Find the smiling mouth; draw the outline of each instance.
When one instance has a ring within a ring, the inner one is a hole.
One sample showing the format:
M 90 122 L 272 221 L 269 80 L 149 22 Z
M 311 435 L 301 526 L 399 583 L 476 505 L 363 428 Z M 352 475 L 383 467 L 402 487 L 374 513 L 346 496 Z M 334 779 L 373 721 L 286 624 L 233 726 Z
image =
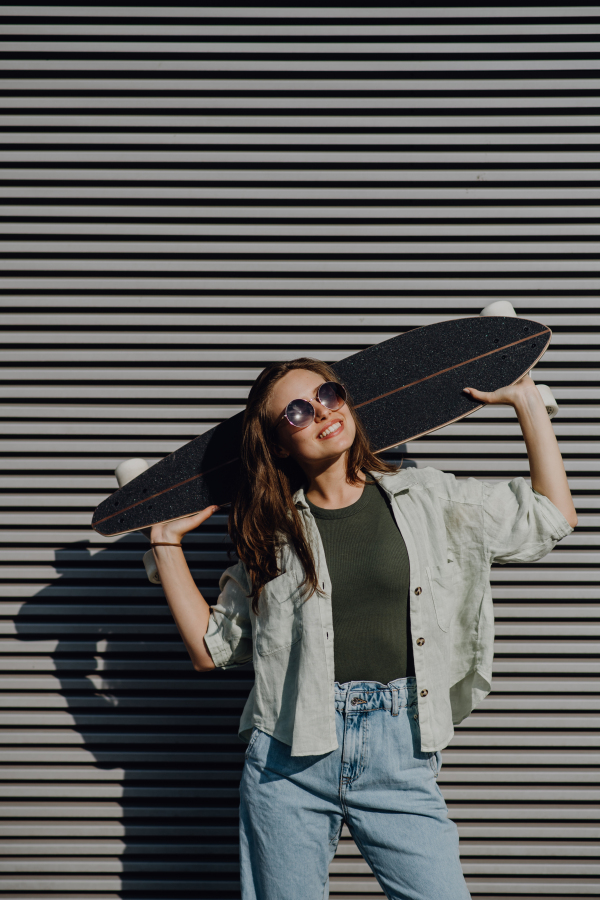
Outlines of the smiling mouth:
M 343 423 L 338 420 L 319 433 L 318 438 L 320 440 L 324 440 L 330 438 L 339 433 L 339 432 L 343 427 Z

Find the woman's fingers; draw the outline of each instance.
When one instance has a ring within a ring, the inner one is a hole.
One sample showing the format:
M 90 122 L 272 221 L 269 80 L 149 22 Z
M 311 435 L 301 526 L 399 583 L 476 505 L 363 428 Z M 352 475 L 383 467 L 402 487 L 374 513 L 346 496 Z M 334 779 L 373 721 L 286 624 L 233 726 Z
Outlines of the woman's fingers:
M 465 393 L 469 394 L 473 399 L 482 402 L 488 403 L 493 401 L 496 392 L 483 392 L 473 388 L 467 387 L 463 389 Z
M 197 528 L 211 517 L 220 507 L 213 505 L 193 515 L 182 517 L 171 522 L 153 526 L 151 533 L 151 540 L 154 541 L 166 540 L 179 542 L 184 535 Z
M 210 518 L 219 508 L 218 506 L 210 506 L 198 513 L 190 516 L 183 517 L 170 524 L 177 525 L 183 534 L 193 530 L 198 527 Z

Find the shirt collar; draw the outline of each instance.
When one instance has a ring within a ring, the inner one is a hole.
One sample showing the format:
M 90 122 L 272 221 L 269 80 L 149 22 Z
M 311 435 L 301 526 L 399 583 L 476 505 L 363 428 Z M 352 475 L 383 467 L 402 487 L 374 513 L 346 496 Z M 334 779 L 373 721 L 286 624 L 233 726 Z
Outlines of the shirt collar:
M 369 475 L 377 481 L 385 493 L 391 498 L 399 484 L 399 479 L 403 482 L 412 481 L 410 474 L 410 469 L 401 469 L 396 473 L 388 475 L 373 471 L 369 471 Z M 293 496 L 293 502 L 297 509 L 305 511 L 311 516 L 309 505 L 306 500 L 305 492 L 303 487 L 297 490 Z

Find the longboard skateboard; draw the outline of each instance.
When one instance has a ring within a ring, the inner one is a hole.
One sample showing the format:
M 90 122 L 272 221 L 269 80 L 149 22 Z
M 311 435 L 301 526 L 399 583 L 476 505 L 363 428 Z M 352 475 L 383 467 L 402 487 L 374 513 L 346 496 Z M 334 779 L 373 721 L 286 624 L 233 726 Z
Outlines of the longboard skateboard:
M 374 451 L 379 453 L 422 436 L 473 413 L 483 405 L 462 392 L 465 385 L 489 392 L 517 381 L 533 367 L 549 346 L 551 330 L 537 322 L 516 317 L 506 316 L 468 317 L 424 326 L 374 345 L 335 364 L 333 368 L 339 381 L 344 384 L 365 427 Z M 153 525 L 196 513 L 210 505 L 225 505 L 233 499 L 239 469 L 239 458 L 243 413 L 239 413 L 178 449 L 126 484 L 99 505 L 94 514 L 91 526 L 102 535 L 111 536 L 139 530 Z

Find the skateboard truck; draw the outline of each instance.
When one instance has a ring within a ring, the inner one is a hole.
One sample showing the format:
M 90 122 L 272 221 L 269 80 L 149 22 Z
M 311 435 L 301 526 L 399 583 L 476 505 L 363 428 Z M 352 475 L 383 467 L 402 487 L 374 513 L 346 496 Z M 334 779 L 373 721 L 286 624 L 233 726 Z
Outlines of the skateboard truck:
M 516 312 L 511 302 L 507 300 L 498 300 L 488 305 L 480 312 L 480 316 L 484 317 L 489 316 L 503 316 L 518 317 Z M 536 384 L 541 395 L 548 414 L 551 420 L 558 413 L 559 407 L 555 399 L 549 386 L 544 384 Z
M 147 461 L 141 458 L 131 458 L 120 463 L 115 470 L 115 476 L 117 480 L 119 488 L 123 486 L 145 472 L 149 467 Z M 147 576 L 150 582 L 154 584 L 161 584 L 152 550 L 150 549 L 143 555 L 143 562 Z

